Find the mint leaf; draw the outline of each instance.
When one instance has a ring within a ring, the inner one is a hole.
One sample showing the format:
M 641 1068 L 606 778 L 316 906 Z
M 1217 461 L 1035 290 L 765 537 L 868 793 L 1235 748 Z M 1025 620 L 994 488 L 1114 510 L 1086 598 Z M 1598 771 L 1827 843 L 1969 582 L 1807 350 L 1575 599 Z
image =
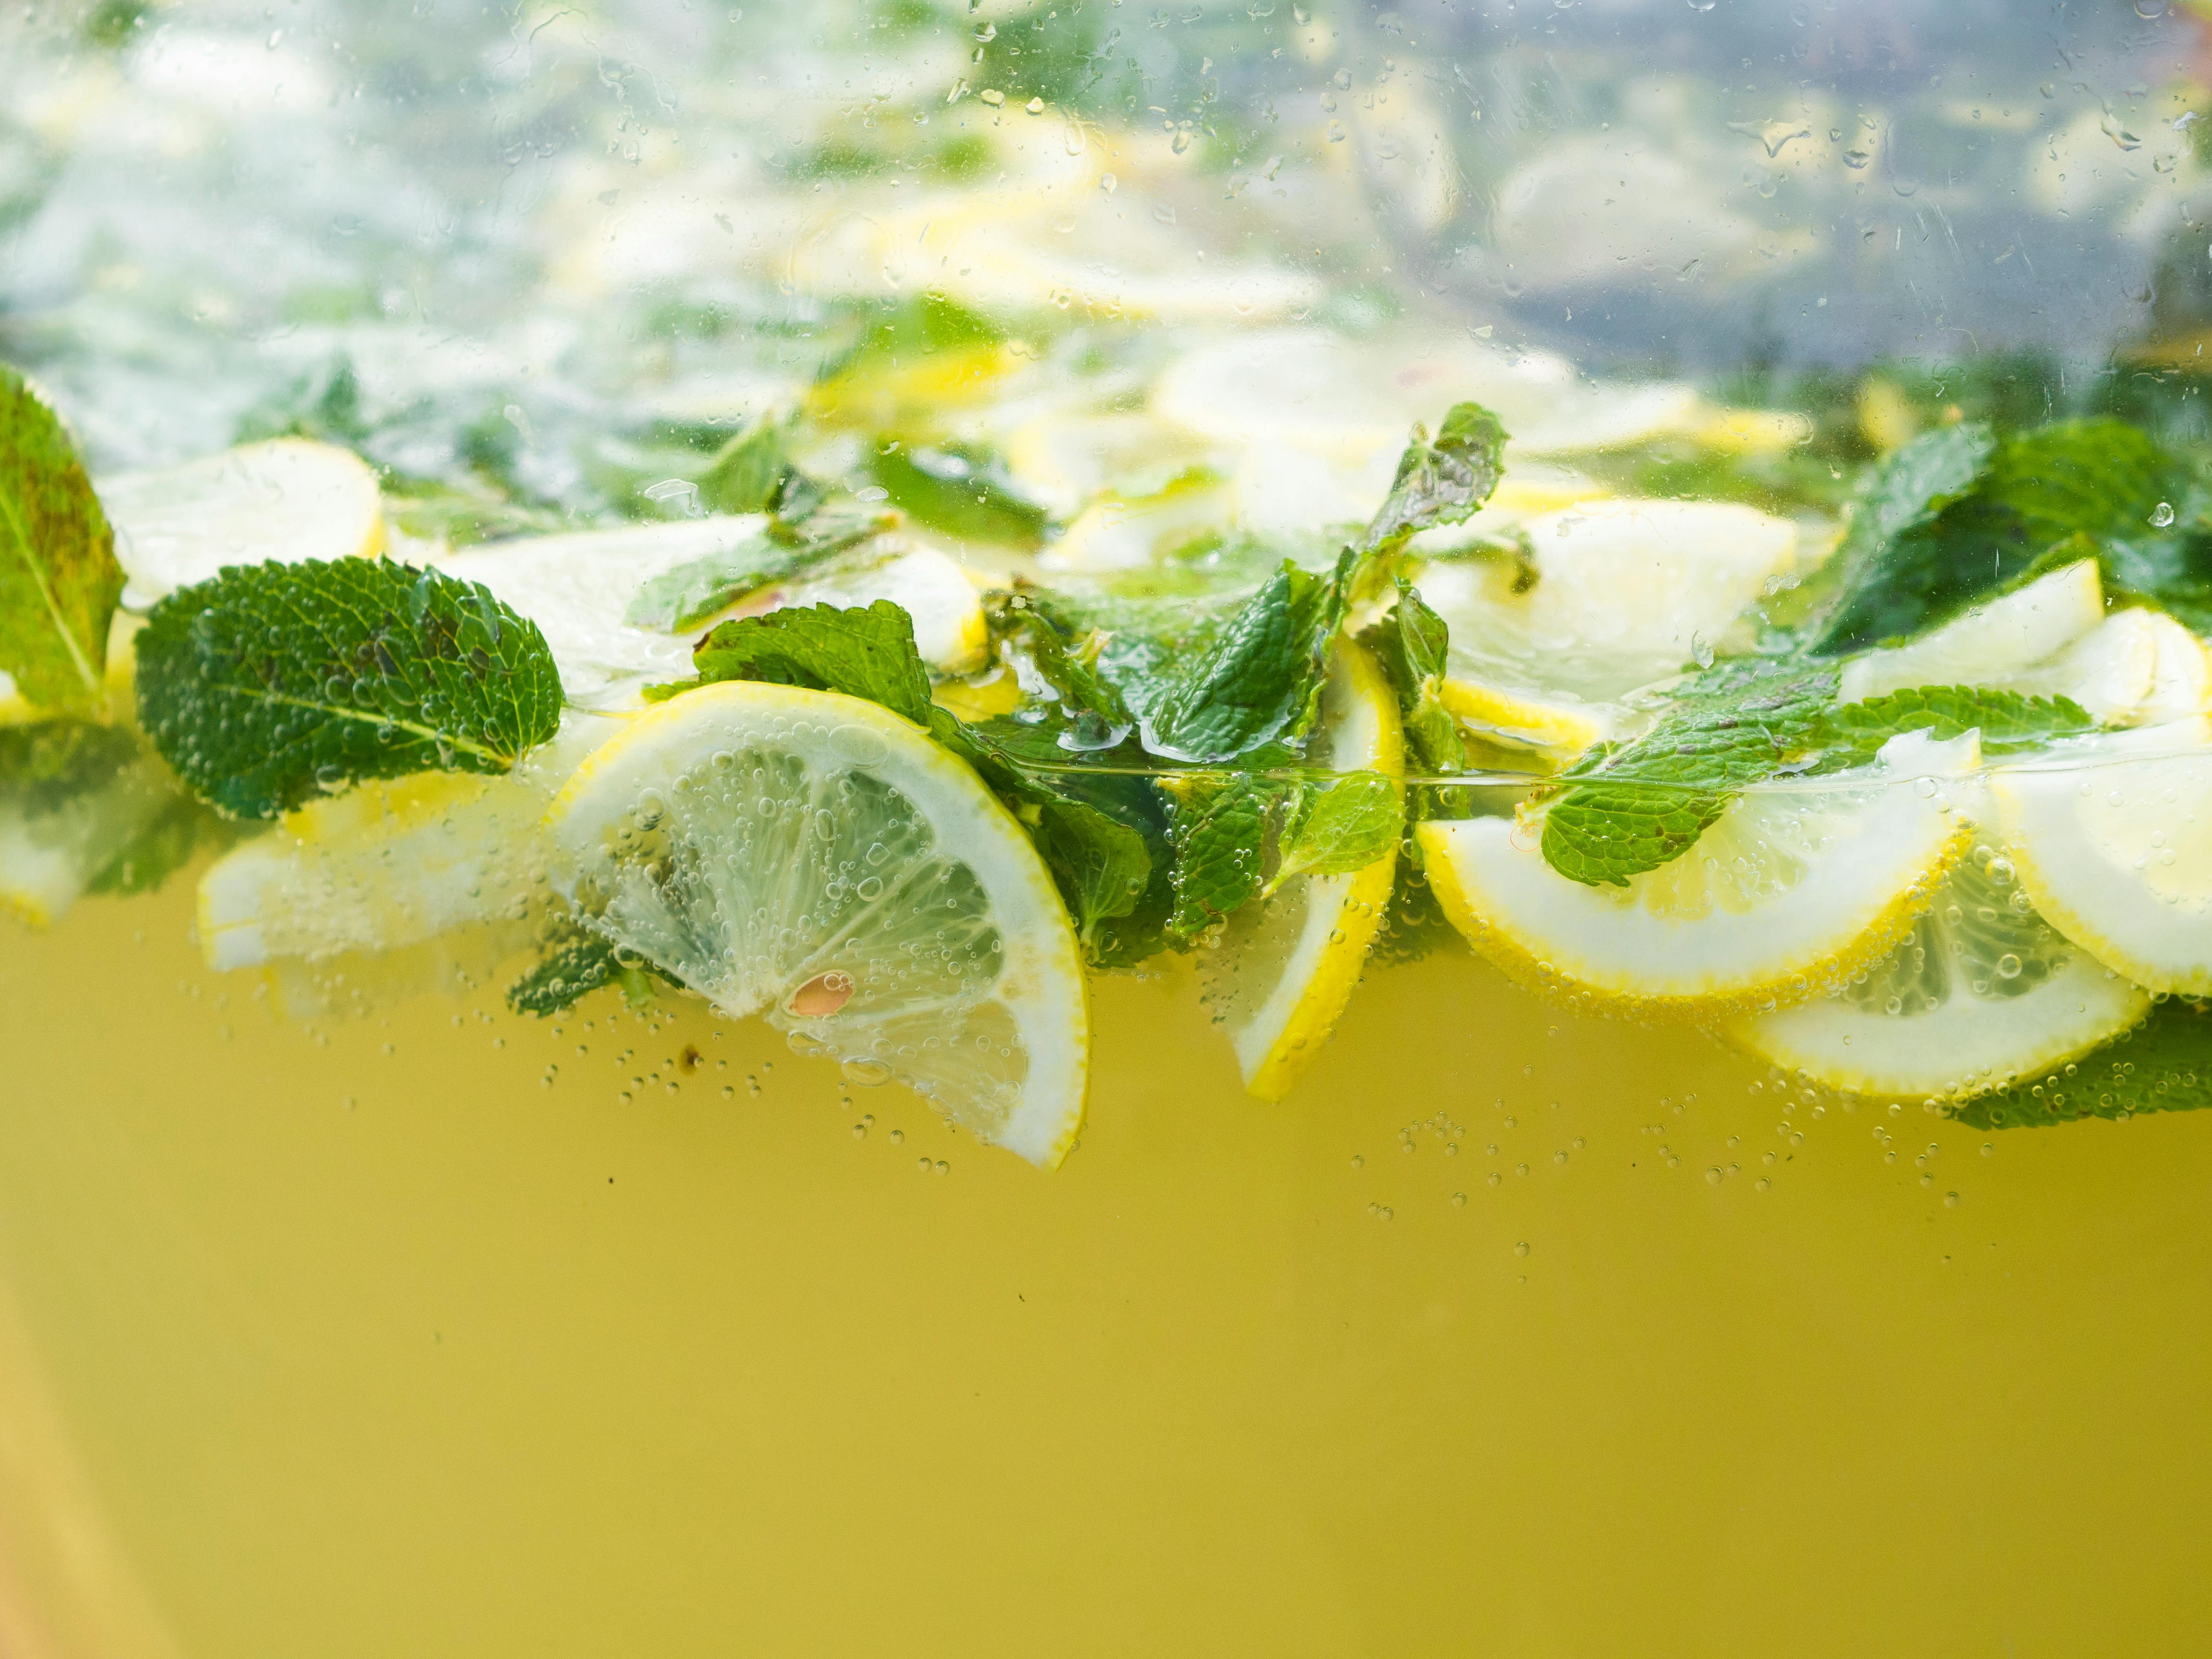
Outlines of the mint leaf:
M 879 515 L 854 517 L 822 514 L 798 527 L 775 524 L 731 548 L 673 568 L 644 583 L 629 605 L 623 619 L 633 625 L 679 632 L 693 628 L 750 595 L 794 578 L 831 556 L 872 538 L 891 521 Z
M 1153 676 L 1131 676 L 1120 683 L 1147 750 L 1170 759 L 1201 765 L 1222 764 L 1273 749 L 1280 754 L 1305 738 L 1313 724 L 1330 643 L 1342 623 L 1355 556 L 1347 550 L 1330 576 L 1309 573 L 1287 560 L 1224 625 Z
M 1930 554 L 1925 540 L 1911 539 L 1933 524 L 1940 512 L 1971 490 L 1987 468 L 1996 441 L 1985 423 L 1966 422 L 1922 433 L 1871 469 L 1863 484 L 1845 539 L 1831 561 L 1841 586 L 1815 636 L 1815 648 L 1832 652 L 1905 632 L 1917 623 L 1923 611 L 1916 593 L 1893 591 L 1923 578 L 1919 568 Z
M 15 371 L 0 364 L 0 670 L 12 677 L 20 693 L 34 705 L 63 710 L 90 708 L 102 696 L 108 627 L 125 580 L 112 549 L 112 532 L 69 437 L 55 414 Z
M 1955 685 L 1911 688 L 1828 709 L 1821 717 L 1812 745 L 1823 750 L 1823 770 L 1871 761 L 1884 742 L 1902 732 L 1927 730 L 1937 740 L 1947 740 L 1978 728 L 1984 755 L 2016 752 L 2060 739 L 2087 735 L 2101 729 L 2094 717 L 2069 699 L 2060 696 L 2031 696 L 2008 690 Z
M 2115 1119 L 2150 1112 L 2198 1109 L 2212 1105 L 2212 1012 L 2205 1006 L 2171 999 L 2155 1006 L 2144 1024 L 2090 1056 L 2032 1082 L 2017 1084 L 1966 1103 L 1950 1114 L 1957 1121 L 1979 1129 L 2041 1127 L 2091 1117 Z
M 1480 404 L 1469 402 L 1453 405 L 1433 441 L 1418 424 L 1399 463 L 1390 492 L 1370 523 L 1359 546 L 1363 552 L 1399 543 L 1422 529 L 1465 521 L 1492 495 L 1504 472 L 1504 448 L 1509 436 L 1498 417 Z
M 227 828 L 182 790 L 176 779 L 137 735 L 126 730 L 70 716 L 0 727 L 0 813 L 10 838 L 58 855 L 70 872 L 68 891 L 132 894 L 151 890 L 185 864 L 200 847 L 228 839 Z
M 886 599 L 863 608 L 791 607 L 720 623 L 693 650 L 697 678 L 689 682 L 649 687 L 645 695 L 655 702 L 701 685 L 726 680 L 760 681 L 842 693 L 880 704 L 926 728 L 933 714 L 928 676 L 915 645 L 910 618 L 900 606 Z
M 1819 633 L 1818 649 L 1829 653 L 1910 635 L 1942 620 L 1990 592 L 2013 586 L 2039 573 L 2053 546 L 2081 537 L 2083 551 L 2096 550 L 2119 587 L 2162 599 L 2169 581 L 2182 604 L 2203 592 L 2212 568 L 2187 550 L 2187 532 L 2166 535 L 2154 520 L 2164 502 L 2173 523 L 2195 491 L 2187 471 L 2143 431 L 2120 421 L 2100 418 L 2060 422 L 2008 440 L 1990 452 L 1972 484 L 1868 554 L 1847 546 L 1844 592 Z M 1979 440 L 1958 427 L 1947 429 L 1956 453 L 1942 481 L 1954 482 Z M 1939 432 L 1916 441 L 1895 458 L 1946 438 Z
M 568 921 L 559 927 L 543 945 L 539 960 L 509 988 L 506 999 L 514 1012 L 544 1018 L 563 1012 L 590 993 L 610 985 L 620 985 L 634 1004 L 650 996 L 652 979 L 681 989 L 681 981 L 646 959 L 616 945 L 600 934 Z
M 1466 743 L 1457 722 L 1441 700 L 1449 643 L 1447 623 L 1422 600 L 1418 590 L 1402 578 L 1397 580 L 1398 600 L 1381 621 L 1359 633 L 1358 642 L 1374 654 L 1397 694 L 1407 748 L 1416 772 L 1448 776 L 1463 770 L 1468 760 Z
M 1291 799 L 1278 846 L 1276 869 L 1266 884 L 1270 895 L 1295 876 L 1348 874 L 1363 869 L 1391 853 L 1404 830 L 1405 816 L 1398 787 L 1381 773 L 1355 770 L 1327 781 L 1300 785 Z
M 874 481 L 888 491 L 890 501 L 920 524 L 958 538 L 1033 548 L 1041 544 L 1048 519 L 1045 510 L 1025 495 L 996 453 L 981 446 L 957 444 L 931 445 L 894 441 L 877 451 L 871 465 Z
M 1264 878 L 1265 848 L 1269 817 L 1281 799 L 1282 785 L 1244 773 L 1193 774 L 1163 782 L 1172 801 L 1170 836 L 1174 854 L 1173 909 L 1168 926 L 1170 933 L 1187 940 L 1206 932 L 1259 895 Z
M 1564 787 L 1545 814 L 1540 849 L 1557 872 L 1585 884 L 1626 885 L 1632 877 L 1663 866 L 1689 849 L 1741 787 L 1763 780 L 1808 749 L 1820 717 L 1835 696 L 1838 671 L 1793 659 L 1751 659 L 1719 664 L 1691 681 L 1650 732 L 1626 745 L 1604 745 L 1562 775 Z
M 400 776 L 430 769 L 501 774 L 556 730 L 562 696 L 552 656 L 539 630 L 478 585 L 386 559 L 237 567 L 163 599 L 137 639 L 138 718 L 156 749 L 196 793 L 233 817 L 268 818 L 351 781 Z

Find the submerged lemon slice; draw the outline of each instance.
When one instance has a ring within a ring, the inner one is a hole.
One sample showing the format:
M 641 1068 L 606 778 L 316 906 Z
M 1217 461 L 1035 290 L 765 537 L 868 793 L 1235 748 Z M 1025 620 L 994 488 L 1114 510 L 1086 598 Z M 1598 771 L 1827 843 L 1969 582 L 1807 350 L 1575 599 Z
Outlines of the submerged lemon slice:
M 2010 592 L 1976 605 L 1904 646 L 1868 651 L 1844 665 L 1839 686 L 1839 700 L 1851 703 L 1913 686 L 1959 684 L 2017 684 L 2023 690 L 2048 690 L 2033 671 L 2051 665 L 2098 628 L 2106 617 L 2100 577 L 2096 560 L 2086 558 L 2047 574 Z
M 1231 918 L 1207 963 L 1208 998 L 1231 1040 L 1248 1091 L 1262 1100 L 1283 1099 L 1310 1064 L 1350 998 L 1390 897 L 1396 862 L 1396 848 L 1356 872 L 1301 877 Z M 1403 745 L 1396 697 L 1380 669 L 1365 650 L 1344 641 L 1339 647 L 1323 695 L 1321 757 L 1336 770 L 1373 769 L 1395 777 L 1403 770 Z
M 285 815 L 269 832 L 234 848 L 205 871 L 198 889 L 198 934 L 208 962 L 218 970 L 257 967 L 287 959 L 317 961 L 345 953 L 388 953 L 477 923 L 531 918 L 544 860 L 537 830 L 548 804 L 583 757 L 621 727 L 608 717 L 570 714 L 556 737 L 501 776 L 434 773 L 361 785 Z
M 128 580 L 122 603 L 130 609 L 144 610 L 174 589 L 208 580 L 226 566 L 375 556 L 385 544 L 377 474 L 349 451 L 313 441 L 289 438 L 249 444 L 179 465 L 116 476 L 100 482 L 99 494 L 116 533 L 116 554 Z
M 1746 507 L 1717 502 L 1617 499 L 1584 502 L 1533 519 L 1525 526 L 1534 568 L 1498 557 L 1431 562 L 1418 575 L 1421 595 L 1449 624 L 1450 648 L 1443 698 L 1457 717 L 1495 742 L 1574 753 L 1616 732 L 1624 716 L 1616 701 L 1638 688 L 1674 675 L 1719 647 L 1770 580 L 1795 567 L 1798 537 L 1794 525 Z
M 787 1033 L 795 1048 L 839 1059 L 854 1082 L 902 1081 L 979 1138 L 1049 1168 L 1063 1159 L 1080 1128 L 1087 1067 L 1087 1005 L 1076 940 L 1050 876 L 1021 828 L 971 771 L 909 723 L 876 705 L 834 694 L 729 682 L 681 695 L 638 719 L 579 769 L 548 813 L 556 885 L 587 927 L 648 959 L 732 1018 L 758 1015 Z
M 2105 964 L 2154 991 L 2212 995 L 2212 723 L 2200 718 L 2071 746 L 2063 759 L 2001 770 L 1990 780 L 2004 844 L 2036 908 L 2065 937 Z
M 1735 1020 L 1725 1029 L 1729 1038 L 1756 1054 L 1837 1089 L 1894 1099 L 1961 1100 L 2051 1069 L 2097 1048 L 2139 1021 L 2151 1006 L 2146 994 L 2075 946 L 2035 913 L 2010 861 L 1985 842 L 1956 866 L 1930 907 L 1885 958 L 1826 998 L 1802 1006 Z
M 1972 733 L 1944 744 L 1913 733 L 1891 740 L 1873 767 L 1811 782 L 1765 784 L 1743 792 L 1684 856 L 1617 887 L 1585 885 L 1559 873 L 1543 859 L 1534 825 L 1503 817 L 1428 821 L 1416 832 L 1427 876 L 1445 913 L 1477 951 L 1532 987 L 1583 1006 L 1643 1015 L 1713 1018 L 1802 1000 L 1835 988 L 1889 948 L 1903 928 L 1928 906 L 1943 872 L 1963 852 L 1971 825 L 1953 806 L 1951 784 L 1978 762 L 1978 742 Z

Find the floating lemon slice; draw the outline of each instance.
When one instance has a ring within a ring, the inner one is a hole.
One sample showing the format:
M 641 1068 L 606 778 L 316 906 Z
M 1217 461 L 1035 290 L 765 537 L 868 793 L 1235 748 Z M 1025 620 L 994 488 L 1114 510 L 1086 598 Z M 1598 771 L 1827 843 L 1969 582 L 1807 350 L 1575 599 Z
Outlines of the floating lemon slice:
M 1840 678 L 1839 701 L 1851 703 L 1910 687 L 1958 684 L 2041 684 L 2033 671 L 2051 665 L 2100 627 L 2106 617 L 2100 569 L 2094 559 L 2084 559 L 2048 574 L 2008 594 L 1981 603 L 1905 646 L 1872 650 L 1848 662 Z
M 437 562 L 451 574 L 479 583 L 540 627 L 556 659 L 568 701 L 578 707 L 617 710 L 638 707 L 645 684 L 688 678 L 693 672 L 692 646 L 715 618 L 678 634 L 626 621 L 630 604 L 645 583 L 678 567 L 735 550 L 756 538 L 767 522 L 761 515 L 721 515 L 702 519 L 496 543 L 447 556 Z M 793 583 L 758 592 L 725 615 L 756 614 L 787 603 L 859 605 L 889 599 L 908 611 L 923 660 L 944 673 L 966 673 L 979 663 L 987 637 L 980 594 L 958 562 L 940 550 L 888 535 L 875 543 L 872 558 L 844 556 Z
M 764 684 L 726 682 L 684 694 L 640 717 L 578 770 L 548 813 L 557 886 L 588 927 L 651 961 L 732 1018 L 758 1014 L 787 1034 L 795 1048 L 840 1059 L 854 1082 L 902 1081 L 976 1136 L 1048 1168 L 1062 1160 L 1080 1127 L 1087 1066 L 1087 1008 L 1077 943 L 1049 874 L 1022 829 L 971 771 L 899 716 L 855 698 Z
M 2003 769 L 1990 780 L 2004 844 L 2037 910 L 2065 937 L 2107 966 L 2152 990 L 2202 996 L 2212 994 L 2212 722 L 2201 718 L 2072 745 L 2041 765 Z
M 142 611 L 173 590 L 210 579 L 227 566 L 376 556 L 385 544 L 377 474 L 352 453 L 321 442 L 289 438 L 250 444 L 173 467 L 118 475 L 101 481 L 97 490 L 116 533 L 116 554 L 128 578 L 122 605 Z
M 1396 848 L 1357 872 L 1300 878 L 1231 917 L 1207 963 L 1208 997 L 1232 1042 L 1248 1091 L 1262 1100 L 1281 1100 L 1310 1065 L 1351 996 L 1390 897 L 1396 862 Z M 1323 696 L 1319 757 L 1335 770 L 1376 770 L 1395 777 L 1403 770 L 1403 749 L 1396 696 L 1372 658 L 1358 646 L 1340 642 Z
M 1416 577 L 1423 597 L 1449 626 L 1449 655 L 1443 697 L 1456 716 L 1493 742 L 1573 753 L 1620 731 L 1626 715 L 1617 701 L 1631 690 L 1675 675 L 1723 642 L 1771 580 L 1795 568 L 1798 538 L 1793 524 L 1729 503 L 1620 499 L 1589 501 L 1533 519 L 1525 526 L 1534 568 L 1500 557 L 1431 562 Z
M 2036 914 L 2011 862 L 1984 841 L 1954 868 L 1929 909 L 1882 960 L 1820 1001 L 1732 1021 L 1725 1029 L 1729 1039 L 1773 1063 L 1838 1089 L 1892 1100 L 1960 1101 L 2048 1071 L 2099 1048 L 2141 1020 L 2151 1006 L 2148 995 L 2069 942 Z
M 556 738 L 501 777 L 435 773 L 362 785 L 285 815 L 270 830 L 232 849 L 207 869 L 198 887 L 198 935 L 208 961 L 216 969 L 239 969 L 290 959 L 314 961 L 347 953 L 386 954 L 479 922 L 531 920 L 544 864 L 538 826 L 549 802 L 586 755 L 622 728 L 619 720 L 572 714 Z
M 1871 768 L 1816 781 L 1758 786 L 1741 793 L 1683 856 L 1616 887 L 1584 885 L 1557 872 L 1541 856 L 1535 824 L 1504 817 L 1429 821 L 1416 831 L 1428 878 L 1445 913 L 1476 950 L 1526 983 L 1578 1005 L 1641 1015 L 1714 1018 L 1802 1000 L 1832 989 L 1882 954 L 1929 902 L 1944 872 L 1966 848 L 1971 824 L 1952 805 L 1956 780 L 1979 763 L 1975 734 L 1940 744 L 1916 732 L 1891 740 Z

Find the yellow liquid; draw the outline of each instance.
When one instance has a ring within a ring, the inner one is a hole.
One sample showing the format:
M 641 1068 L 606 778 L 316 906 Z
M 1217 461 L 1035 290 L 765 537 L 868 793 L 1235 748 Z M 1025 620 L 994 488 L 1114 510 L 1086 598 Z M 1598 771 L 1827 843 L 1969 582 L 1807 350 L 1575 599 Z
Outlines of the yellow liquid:
M 1796 1100 L 1699 1036 L 1578 1020 L 1541 1006 L 1463 955 L 1372 971 L 1307 1083 L 1280 1109 L 1247 1101 L 1184 970 L 1096 986 L 1098 1064 L 1082 1148 L 1052 1177 L 952 1133 L 896 1090 L 864 1090 L 694 1006 L 654 1032 L 605 995 L 550 1026 L 432 997 L 311 1032 L 197 963 L 184 881 L 155 901 L 86 902 L 55 933 L 0 945 L 0 1652 L 21 1656 L 988 1655 L 2179 1654 L 2212 1639 L 2212 1490 L 2211 1118 L 2185 1115 L 1984 1136 L 1921 1115 Z M 690 1043 L 700 1066 L 632 1091 Z

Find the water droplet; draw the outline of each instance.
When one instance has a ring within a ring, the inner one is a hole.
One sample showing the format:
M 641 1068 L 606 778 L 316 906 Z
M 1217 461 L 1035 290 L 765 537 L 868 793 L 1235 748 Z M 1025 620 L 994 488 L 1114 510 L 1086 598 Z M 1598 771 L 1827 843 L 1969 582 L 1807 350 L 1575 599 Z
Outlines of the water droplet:
M 1530 1246 L 1526 1241 L 1518 1241 L 1513 1247 L 1514 1253 L 1516 1257 L 1525 1258 L 1529 1253 Z
M 2149 516 L 2149 522 L 2154 527 L 2165 528 L 2174 523 L 2176 516 L 2175 510 L 2170 503 L 2161 500 L 2156 506 Z

